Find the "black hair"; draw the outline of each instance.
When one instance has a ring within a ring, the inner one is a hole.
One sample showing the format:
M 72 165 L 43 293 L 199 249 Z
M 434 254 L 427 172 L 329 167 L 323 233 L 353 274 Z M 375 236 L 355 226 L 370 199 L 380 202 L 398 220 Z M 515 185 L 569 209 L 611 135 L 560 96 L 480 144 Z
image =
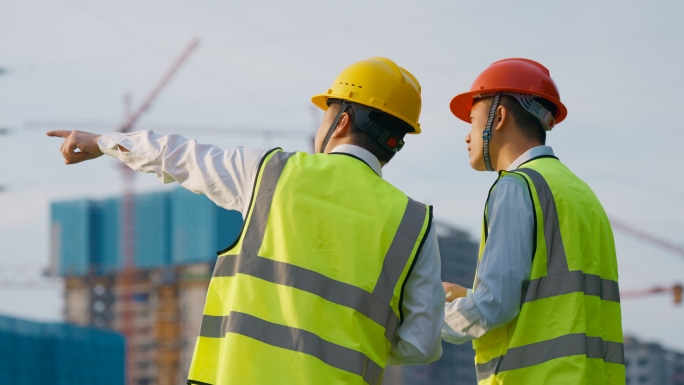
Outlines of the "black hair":
M 354 144 L 365 149 L 370 152 L 383 164 L 387 164 L 393 158 L 396 153 L 385 148 L 367 134 L 360 129 L 357 123 L 354 107 L 359 108 L 367 108 L 369 107 L 357 105 L 359 104 L 346 102 L 350 105 L 346 108 L 345 112 L 349 114 L 350 120 L 350 135 Z M 376 125 L 398 137 L 403 138 L 407 132 L 414 130 L 410 125 L 402 120 L 387 113 L 377 110 L 372 110 L 369 117 Z M 336 106 L 334 112 L 338 113 L 341 104 L 337 103 L 330 103 L 330 107 Z
M 517 127 L 527 138 L 539 141 L 541 144 L 545 144 L 546 140 L 546 133 L 539 119 L 523 108 L 519 101 L 514 97 L 506 95 L 502 95 L 500 102 L 500 105 L 507 109 L 513 118 Z M 538 97 L 534 99 L 555 116 L 557 109 L 553 103 L 543 98 Z

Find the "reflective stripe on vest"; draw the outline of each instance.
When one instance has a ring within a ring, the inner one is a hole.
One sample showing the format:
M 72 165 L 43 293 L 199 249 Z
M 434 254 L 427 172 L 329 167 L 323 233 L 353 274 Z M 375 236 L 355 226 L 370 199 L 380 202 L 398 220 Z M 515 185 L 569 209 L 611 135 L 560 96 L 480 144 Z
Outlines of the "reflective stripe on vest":
M 268 219 L 277 185 L 288 161 L 295 153 L 275 152 L 263 167 L 261 181 L 253 199 L 252 212 L 246 225 L 239 254 L 220 256 L 213 273 L 213 278 L 234 277 L 239 274 L 254 277 L 275 284 L 293 288 L 313 294 L 333 303 L 355 310 L 385 329 L 385 337 L 390 345 L 401 322 L 402 312 L 398 317 L 390 304 L 397 286 L 417 244 L 421 241 L 426 216 L 432 216 L 426 206 L 409 198 L 399 225 L 386 253 L 379 276 L 372 293 L 348 283 L 336 280 L 313 270 L 258 255 L 266 233 Z M 243 312 L 231 311 L 229 315 L 220 316 L 204 315 L 199 336 L 206 338 L 224 338 L 229 333 L 242 335 L 272 346 L 313 356 L 330 366 L 359 376 L 370 385 L 381 384 L 384 368 L 361 352 L 330 342 L 309 331 L 271 322 Z
M 204 315 L 200 335 L 204 337 L 220 338 L 229 333 L 234 333 L 243 335 L 273 346 L 314 356 L 329 365 L 363 377 L 365 382 L 369 384 L 380 384 L 384 370 L 378 365 L 363 354 L 357 351 L 325 341 L 313 333 L 299 329 L 271 323 L 261 319 L 244 313 L 233 312 L 228 316 L 220 317 Z
M 537 236 L 544 236 L 547 259 L 546 263 L 547 275 L 529 281 L 522 293 L 521 305 L 536 301 L 572 293 L 582 293 L 587 296 L 595 296 L 604 301 L 619 303 L 620 299 L 617 281 L 603 278 L 594 274 L 587 274 L 580 270 L 570 271 L 563 242 L 557 207 L 550 186 L 540 172 L 530 168 L 521 168 L 511 172 L 526 175 L 534 184 L 543 220 L 543 229 L 537 229 Z M 525 368 L 545 363 L 554 359 L 579 355 L 584 355 L 588 358 L 601 359 L 605 362 L 624 365 L 624 351 L 622 343 L 606 341 L 599 337 L 588 336 L 584 333 L 575 333 L 508 349 L 505 354 L 493 358 L 486 362 L 476 363 L 478 381 L 484 381 L 496 374 Z M 517 322 L 517 317 L 513 322 Z
M 523 302 L 529 302 L 545 298 L 576 292 L 583 292 L 587 295 L 594 295 L 609 301 L 620 302 L 618 285 L 616 281 L 604 279 L 596 275 L 586 274 L 581 271 L 569 271 L 568 264 L 561 235 L 557 208 L 549 185 L 540 173 L 530 168 L 522 168 L 515 171 L 526 175 L 533 181 L 542 210 L 545 240 L 547 251 L 547 276 L 530 281 L 523 295 Z
M 576 355 L 585 355 L 589 358 L 597 358 L 607 362 L 624 364 L 624 351 L 623 344 L 619 343 L 604 341 L 599 337 L 588 337 L 584 333 L 565 335 L 554 339 L 519 347 L 509 349 L 505 356 L 495 358 L 486 363 L 476 365 L 478 381 L 484 380 L 497 373 L 537 365 L 554 359 Z

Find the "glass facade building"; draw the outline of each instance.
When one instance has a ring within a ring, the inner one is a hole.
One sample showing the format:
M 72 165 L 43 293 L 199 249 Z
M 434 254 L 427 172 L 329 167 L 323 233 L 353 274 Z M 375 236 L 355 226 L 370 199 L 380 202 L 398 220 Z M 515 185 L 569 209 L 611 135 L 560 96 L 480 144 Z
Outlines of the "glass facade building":
M 124 385 L 124 337 L 115 332 L 59 323 L 41 323 L 4 316 L 0 316 L 0 383 L 6 384 L 23 385 L 49 384 L 56 385 L 88 384 L 93 385 Z

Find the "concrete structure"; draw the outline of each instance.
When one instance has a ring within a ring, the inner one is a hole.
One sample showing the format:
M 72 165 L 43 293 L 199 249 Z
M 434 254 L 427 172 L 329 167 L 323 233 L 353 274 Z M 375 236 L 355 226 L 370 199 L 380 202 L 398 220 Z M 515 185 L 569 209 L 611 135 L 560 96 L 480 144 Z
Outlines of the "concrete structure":
M 136 272 L 135 283 L 128 287 L 120 285 L 121 275 L 66 278 L 64 319 L 71 324 L 95 326 L 99 328 L 120 330 L 124 312 L 131 312 L 134 332 L 128 342 L 131 346 L 130 352 L 133 364 L 129 369 L 134 385 L 178 385 L 185 384 L 202 316 L 204 303 L 213 267 L 211 263 L 200 263 L 192 265 Z M 130 292 L 133 299 L 125 309 L 121 298 Z
M 456 346 L 442 341 L 443 354 L 439 361 L 426 365 L 407 366 L 403 367 L 403 385 L 426 385 L 439 384 L 462 385 L 473 385 L 477 383 L 474 365 L 474 354 L 471 343 Z M 477 263 L 479 244 L 466 233 L 441 222 L 436 222 L 442 266 L 442 280 L 459 284 L 468 287 L 472 287 Z
M 189 265 L 181 268 L 179 272 L 179 285 L 178 283 L 179 297 L 180 331 L 179 339 L 180 341 L 180 359 L 179 366 L 180 378 L 184 381 L 188 378 L 188 374 L 192 358 L 196 340 L 199 333 L 205 302 L 210 280 L 213 270 L 213 264 L 207 263 L 201 264 Z
M 202 317 L 204 303 L 217 251 L 233 243 L 241 227 L 241 213 L 220 209 L 205 197 L 180 189 L 169 192 L 151 193 L 135 196 L 134 272 L 125 275 L 122 252 L 127 241 L 122 230 L 122 206 L 120 198 L 58 202 L 52 204 L 52 251 L 53 271 L 66 279 L 64 319 L 72 324 L 122 331 L 127 330 L 127 365 L 129 383 L 137 385 L 176 385 L 185 384 Z
M 654 343 L 642 342 L 631 336 L 626 336 L 624 345 L 625 347 L 625 361 L 627 378 L 626 385 L 684 385 L 684 353 L 670 351 L 658 344 Z

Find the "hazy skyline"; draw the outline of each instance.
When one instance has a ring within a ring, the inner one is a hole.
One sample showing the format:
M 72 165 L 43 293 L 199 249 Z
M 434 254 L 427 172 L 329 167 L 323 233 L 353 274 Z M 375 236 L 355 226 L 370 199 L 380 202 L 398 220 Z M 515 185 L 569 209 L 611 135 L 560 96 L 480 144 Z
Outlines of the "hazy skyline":
M 314 1 L 229 3 L 209 0 L 90 2 L 79 0 L 0 0 L 0 68 L 7 70 L 0 77 L 0 127 L 12 128 L 10 135 L 0 135 L 0 186 L 7 186 L 0 194 L 0 265 L 24 262 L 47 266 L 49 251 L 49 202 L 62 199 L 107 197 L 119 194 L 122 188 L 116 160 L 104 158 L 85 164 L 65 167 L 58 151 L 59 141 L 26 124 L 35 121 L 119 123 L 123 115 L 123 94 L 130 92 L 136 106 L 192 37 L 199 37 L 201 45 L 143 118 L 140 127 L 158 125 L 177 127 L 220 127 L 312 131 L 321 115 L 311 107 L 310 96 L 327 90 L 337 73 L 349 64 L 373 56 L 388 56 L 413 73 L 423 88 L 422 135 L 408 137 L 403 151 L 384 169 L 384 177 L 414 198 L 435 206 L 435 217 L 469 231 L 477 240 L 486 194 L 496 175 L 470 170 L 464 137 L 470 127 L 452 116 L 447 106 L 453 96 L 468 89 L 476 76 L 493 61 L 508 57 L 528 57 L 548 66 L 569 111 L 568 118 L 547 135 L 557 156 L 592 187 L 611 216 L 681 245 L 684 241 L 684 185 L 676 175 L 684 133 L 677 117 L 684 77 L 684 3 L 676 1 L 481 1 L 468 3 L 441 1 L 401 1 L 326 3 Z M 622 291 L 684 282 L 684 257 L 659 249 L 615 230 Z M 622 302 L 624 331 L 684 351 L 684 306 L 675 307 L 669 295 Z M 60 319 L 63 304 L 59 290 L 0 290 L 0 313 L 45 319 Z M 206 134 L 184 129 L 182 135 L 222 146 L 280 146 L 287 150 L 310 150 L 308 137 L 285 139 Z M 152 175 L 137 175 L 137 191 L 168 189 Z

